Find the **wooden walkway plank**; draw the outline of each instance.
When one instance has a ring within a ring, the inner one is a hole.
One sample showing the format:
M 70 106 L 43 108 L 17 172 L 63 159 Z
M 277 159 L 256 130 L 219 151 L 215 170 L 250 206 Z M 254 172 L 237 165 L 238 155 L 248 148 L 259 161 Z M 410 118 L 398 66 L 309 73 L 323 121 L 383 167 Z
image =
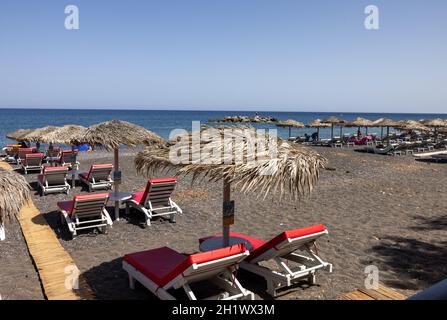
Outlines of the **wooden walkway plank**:
M 343 295 L 338 298 L 338 300 L 403 300 L 407 298 L 400 293 L 383 285 L 384 284 L 379 284 L 378 289 L 371 289 L 361 288 L 353 292 L 348 293 Z
M 48 224 L 46 220 L 31 200 L 22 209 L 19 214 L 18 219 L 20 225 L 30 254 L 35 264 L 46 298 L 50 300 L 69 300 L 94 299 L 94 293 L 82 275 L 79 278 L 79 289 L 67 288 L 66 283 L 71 283 L 66 279 L 80 273 L 80 272 L 71 256 L 66 251 L 60 243 L 54 232 Z M 13 170 L 9 164 L 0 161 L 0 167 L 9 170 Z

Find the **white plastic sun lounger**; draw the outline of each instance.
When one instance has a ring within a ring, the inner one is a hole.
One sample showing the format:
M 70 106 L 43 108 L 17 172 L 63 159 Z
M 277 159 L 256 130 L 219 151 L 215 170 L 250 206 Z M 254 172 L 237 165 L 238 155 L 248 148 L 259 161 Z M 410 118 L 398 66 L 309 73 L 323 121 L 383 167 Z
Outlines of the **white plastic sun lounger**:
M 167 290 L 183 288 L 190 300 L 197 300 L 196 295 L 189 285 L 194 282 L 208 280 L 212 282 L 224 291 L 220 294 L 205 298 L 211 300 L 234 300 L 239 299 L 254 300 L 253 293 L 243 288 L 236 278 L 234 274 L 237 269 L 238 264 L 249 255 L 244 244 L 238 244 L 233 246 L 202 253 L 186 256 L 172 249 L 166 247 L 125 255 L 123 261 L 123 269 L 127 271 L 129 276 L 129 283 L 131 288 L 135 289 L 135 280 L 151 291 L 154 295 L 163 300 L 173 300 L 177 299 Z
M 81 173 L 80 172 L 79 177 L 80 181 L 87 185 L 89 189 L 89 192 L 100 189 L 111 189 L 113 185 L 113 181 L 111 177 L 111 173 L 113 169 L 113 164 L 93 164 L 91 167 L 89 172 Z
M 21 167 L 25 174 L 28 174 L 28 171 L 39 171 L 41 174 L 44 166 L 42 165 L 43 161 L 44 153 L 30 153 L 29 154 L 25 154 L 25 158 L 21 162 Z
M 171 199 L 171 195 L 175 189 L 177 182 L 176 178 L 162 178 L 160 179 L 154 179 L 148 180 L 145 191 L 143 192 L 134 192 L 132 195 L 132 199 L 126 202 L 126 211 L 129 212 L 129 207 L 131 206 L 144 213 L 146 220 L 146 225 L 150 226 L 151 219 L 158 216 L 170 216 L 170 222 L 175 223 L 175 214 L 182 214 L 182 209 L 173 201 Z
M 426 152 L 423 153 L 413 154 L 413 157 L 419 158 L 430 157 L 437 155 L 447 155 L 447 150 L 442 150 L 438 151 Z
M 29 154 L 33 153 L 35 149 L 33 148 L 19 148 L 17 154 L 16 162 L 20 165 L 22 161 L 24 161 L 26 157 L 27 154 Z
M 49 193 L 53 193 L 64 192 L 68 194 L 71 186 L 67 182 L 66 175 L 67 177 L 68 167 L 64 166 L 62 167 L 44 167 L 42 174 L 38 175 L 38 181 L 39 187 L 41 191 L 41 196 L 44 196 Z
M 241 268 L 265 278 L 267 285 L 267 292 L 273 296 L 277 296 L 277 290 L 286 287 L 288 287 L 301 280 L 307 278 L 310 283 L 314 284 L 316 280 L 315 272 L 320 269 L 327 269 L 332 273 L 332 264 L 324 261 L 319 257 L 316 247 L 315 242 L 318 238 L 328 234 L 327 229 L 322 224 L 309 227 L 292 230 L 284 232 L 267 242 L 259 239 L 236 233 L 230 233 L 231 236 L 239 237 L 245 239 L 251 244 L 250 255 L 240 266 Z M 261 263 L 272 259 L 278 266 L 280 271 L 273 270 L 261 265 Z M 210 237 L 198 240 L 202 242 Z M 293 263 L 295 267 L 289 264 Z M 304 251 L 299 253 L 296 251 Z
M 59 162 L 61 166 L 68 166 L 71 170 L 72 168 L 76 169 L 79 169 L 79 162 L 75 159 L 77 159 L 77 150 L 62 150 Z
M 57 204 L 60 210 L 62 221 L 67 223 L 69 230 L 72 234 L 73 238 L 77 235 L 78 230 L 95 228 L 99 228 L 104 234 L 107 230 L 107 226 L 111 227 L 113 223 L 105 207 L 109 197 L 108 193 L 100 193 L 102 194 L 81 195 L 75 196 L 72 201 L 64 201 Z

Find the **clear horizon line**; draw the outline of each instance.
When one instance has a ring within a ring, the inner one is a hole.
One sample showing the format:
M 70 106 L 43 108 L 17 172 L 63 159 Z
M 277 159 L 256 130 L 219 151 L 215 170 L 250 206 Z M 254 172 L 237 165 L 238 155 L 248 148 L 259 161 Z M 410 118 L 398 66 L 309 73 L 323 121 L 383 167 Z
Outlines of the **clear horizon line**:
M 127 108 L 97 107 L 71 107 L 67 108 L 55 107 L 4 107 L 0 106 L 0 109 L 7 110 L 14 110 L 18 109 L 23 110 L 72 110 L 111 111 L 185 111 L 208 112 L 212 111 L 223 112 L 257 112 L 294 113 L 341 113 L 364 114 L 436 114 L 443 115 L 447 113 L 433 112 L 388 112 L 372 111 L 368 112 L 360 111 L 362 112 L 348 111 L 313 111 L 303 110 L 299 111 L 285 110 L 268 110 L 264 108 L 256 109 L 252 108 L 248 109 L 231 109 L 231 107 L 223 108 L 218 110 L 202 108 L 196 109 L 192 107 L 188 107 L 182 108 L 176 107 L 161 109 L 155 108 L 135 107 Z

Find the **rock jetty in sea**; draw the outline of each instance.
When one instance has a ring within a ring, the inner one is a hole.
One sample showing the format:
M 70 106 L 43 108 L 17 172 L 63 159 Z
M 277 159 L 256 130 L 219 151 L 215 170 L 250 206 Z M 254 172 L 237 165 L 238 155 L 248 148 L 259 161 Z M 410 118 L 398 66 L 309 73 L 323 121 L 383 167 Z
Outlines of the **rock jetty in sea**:
M 264 117 L 256 116 L 252 117 L 244 116 L 226 116 L 222 119 L 212 119 L 208 120 L 208 122 L 213 123 L 251 123 L 249 122 L 256 123 L 265 123 L 278 122 L 278 119 L 274 117 Z

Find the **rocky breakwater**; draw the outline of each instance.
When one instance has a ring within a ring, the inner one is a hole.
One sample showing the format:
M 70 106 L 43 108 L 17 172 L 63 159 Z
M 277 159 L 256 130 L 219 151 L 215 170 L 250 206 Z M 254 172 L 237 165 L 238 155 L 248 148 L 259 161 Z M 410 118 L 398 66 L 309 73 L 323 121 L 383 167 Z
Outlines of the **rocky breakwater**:
M 208 120 L 208 122 L 213 123 L 267 123 L 278 122 L 278 119 L 274 117 L 264 117 L 256 116 L 252 117 L 244 116 L 226 116 L 222 119 L 212 119 Z

